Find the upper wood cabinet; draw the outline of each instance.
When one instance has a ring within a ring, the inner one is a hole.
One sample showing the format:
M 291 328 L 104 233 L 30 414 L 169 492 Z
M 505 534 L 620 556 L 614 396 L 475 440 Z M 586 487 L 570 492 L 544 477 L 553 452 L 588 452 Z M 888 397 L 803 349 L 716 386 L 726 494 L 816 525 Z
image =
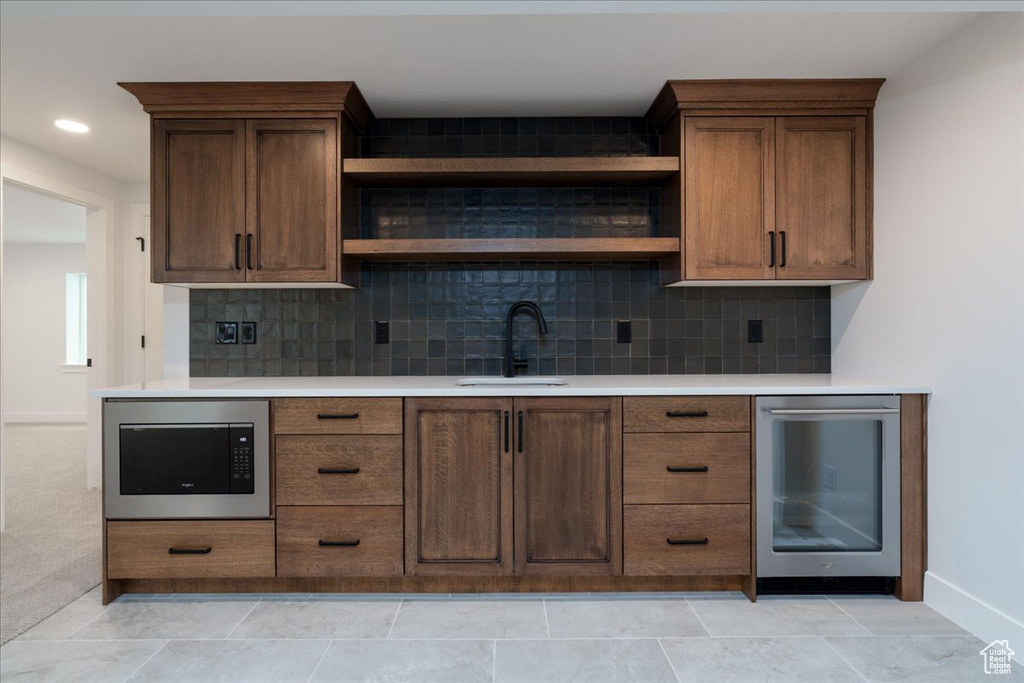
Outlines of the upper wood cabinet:
M 204 284 L 280 283 L 328 285 L 357 283 L 356 268 L 342 269 L 342 215 L 358 216 L 357 195 L 341 178 L 343 156 L 356 153 L 359 132 L 372 120 L 372 114 L 353 83 L 133 83 L 120 85 L 137 97 L 152 118 L 152 281 L 159 283 Z M 359 223 L 349 220 L 344 228 L 355 236 Z
M 875 79 L 786 81 L 670 81 L 647 115 L 661 128 L 664 152 L 680 154 L 682 173 L 663 186 L 663 222 L 669 235 L 678 234 L 681 239 L 681 257 L 662 261 L 663 283 L 690 284 L 757 281 L 830 282 L 871 278 L 871 130 L 873 105 L 883 80 Z

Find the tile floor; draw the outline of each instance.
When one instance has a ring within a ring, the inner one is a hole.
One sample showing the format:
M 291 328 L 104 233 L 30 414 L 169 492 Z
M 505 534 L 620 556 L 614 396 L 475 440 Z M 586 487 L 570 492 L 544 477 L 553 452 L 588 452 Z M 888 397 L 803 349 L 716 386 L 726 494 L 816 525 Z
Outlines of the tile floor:
M 752 605 L 740 594 L 377 595 L 129 595 L 104 608 L 95 589 L 0 649 L 0 680 L 7 681 L 188 681 L 288 682 L 367 681 L 466 682 L 627 681 L 636 683 L 726 681 L 917 681 L 928 682 L 986 680 L 979 651 L 986 645 L 924 605 L 880 597 L 765 597 Z M 1018 666 L 999 680 L 1024 681 L 1024 669 Z

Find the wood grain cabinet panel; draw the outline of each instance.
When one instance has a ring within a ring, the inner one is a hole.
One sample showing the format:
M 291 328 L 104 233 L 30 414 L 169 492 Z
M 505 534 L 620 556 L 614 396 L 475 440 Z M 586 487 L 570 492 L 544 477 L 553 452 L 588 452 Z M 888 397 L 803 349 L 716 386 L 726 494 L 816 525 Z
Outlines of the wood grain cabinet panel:
M 685 184 L 684 253 L 685 275 L 687 279 L 703 280 L 772 279 L 770 234 L 775 228 L 775 125 L 772 117 L 704 117 L 685 119 Z
M 337 122 L 333 119 L 292 119 L 270 120 L 247 120 L 247 183 L 246 187 L 247 219 L 252 254 L 247 257 L 248 279 L 255 282 L 337 282 L 339 273 L 338 164 Z
M 304 507 L 282 506 L 277 509 L 277 562 L 279 576 L 400 576 L 403 572 L 402 506 L 334 506 Z
M 240 120 L 165 120 L 154 121 L 152 135 L 153 174 L 152 251 L 152 277 L 154 282 L 241 282 L 246 279 L 242 262 L 242 240 L 245 234 L 245 122 Z
M 625 575 L 749 575 L 751 570 L 750 505 L 626 505 L 624 513 Z
M 518 434 L 516 460 L 516 572 L 579 575 L 621 573 L 621 441 L 621 398 L 522 398 L 515 401 Z
M 624 438 L 624 503 L 631 504 L 751 503 L 750 436 L 745 433 L 671 433 L 667 434 L 627 434 Z
M 778 117 L 777 121 L 777 220 L 780 242 L 780 254 L 777 273 L 778 279 L 860 279 L 868 277 L 866 117 Z
M 693 396 L 689 397 L 627 397 L 623 398 L 624 428 L 625 433 L 664 432 L 750 432 L 750 398 L 745 396 Z
M 286 398 L 274 400 L 274 431 L 276 435 L 291 434 L 321 435 L 328 434 L 402 434 L 402 398 Z
M 406 572 L 417 575 L 510 574 L 512 570 L 512 463 L 510 426 L 511 398 L 413 398 L 406 401 L 406 478 Z
M 274 521 L 217 520 L 212 521 L 107 521 L 107 578 L 222 578 L 271 577 L 275 575 L 274 542 Z
M 403 505 L 403 443 L 401 435 L 341 436 L 282 435 L 276 438 L 276 505 Z

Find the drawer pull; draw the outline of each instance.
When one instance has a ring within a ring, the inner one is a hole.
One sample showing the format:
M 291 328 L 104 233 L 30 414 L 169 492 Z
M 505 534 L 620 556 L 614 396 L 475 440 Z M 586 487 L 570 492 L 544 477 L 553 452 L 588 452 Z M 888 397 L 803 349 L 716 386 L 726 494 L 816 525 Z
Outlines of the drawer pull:
M 356 474 L 360 472 L 360 468 L 356 467 L 351 467 L 329 468 L 322 467 L 317 469 L 319 474 Z
M 679 467 L 667 466 L 666 468 L 668 472 L 677 473 L 705 473 L 709 471 L 709 466 Z
M 359 418 L 359 413 L 343 414 L 334 414 L 321 413 L 317 414 L 317 420 L 334 420 L 357 419 Z
M 324 547 L 354 547 L 360 545 L 360 539 L 350 540 L 321 540 L 318 541 L 319 546 Z
M 670 418 L 699 418 L 708 417 L 710 414 L 706 411 L 667 411 L 666 416 Z
M 212 547 L 198 548 L 178 548 L 172 547 L 168 549 L 168 554 L 175 555 L 201 555 L 208 554 L 212 551 Z
M 705 537 L 701 539 L 667 539 L 667 544 L 671 546 L 698 545 L 708 545 L 709 539 Z

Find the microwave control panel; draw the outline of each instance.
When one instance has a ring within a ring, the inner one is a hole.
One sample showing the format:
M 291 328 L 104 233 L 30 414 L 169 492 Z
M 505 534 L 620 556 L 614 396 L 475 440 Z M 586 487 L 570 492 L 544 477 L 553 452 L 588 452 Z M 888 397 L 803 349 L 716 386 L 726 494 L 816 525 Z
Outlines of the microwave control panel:
M 254 427 L 250 424 L 240 425 L 233 423 L 230 427 L 230 494 L 251 494 L 255 492 L 254 481 Z

